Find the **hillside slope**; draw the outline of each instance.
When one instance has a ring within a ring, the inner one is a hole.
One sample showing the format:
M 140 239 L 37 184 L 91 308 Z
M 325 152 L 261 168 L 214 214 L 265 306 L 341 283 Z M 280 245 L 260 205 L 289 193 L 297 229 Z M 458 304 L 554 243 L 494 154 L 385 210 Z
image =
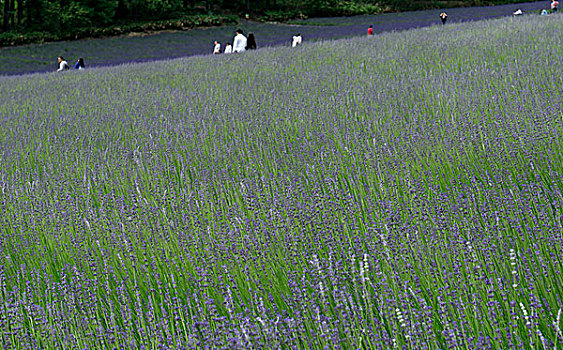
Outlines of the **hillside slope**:
M 563 53 L 561 16 L 529 16 L 450 25 L 383 34 L 373 41 L 366 38 L 321 42 L 293 49 L 282 47 L 230 56 L 188 58 L 91 70 L 73 74 L 51 74 L 0 78 L 0 202 L 3 214 L 0 223 L 0 338 L 4 348 L 291 348 L 555 348 L 561 344 L 562 276 L 562 115 L 560 67 L 551 63 Z

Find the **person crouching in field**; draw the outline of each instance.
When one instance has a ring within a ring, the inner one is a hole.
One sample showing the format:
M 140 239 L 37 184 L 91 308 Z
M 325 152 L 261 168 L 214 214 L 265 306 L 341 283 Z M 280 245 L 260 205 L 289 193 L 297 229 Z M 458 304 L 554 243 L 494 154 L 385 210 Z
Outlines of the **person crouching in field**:
M 439 16 L 441 20 L 442 24 L 442 25 L 446 25 L 445 24 L 447 20 L 447 15 L 448 17 L 447 13 L 443 12 L 439 14 Z
M 370 37 L 374 36 L 373 24 L 372 26 L 371 24 L 368 28 L 367 32 L 367 36 Z
M 233 46 L 233 52 L 238 53 L 243 52 L 246 50 L 247 42 L 247 38 L 243 35 L 243 31 L 239 28 L 236 32 L 236 36 L 234 37 Z
M 213 55 L 220 54 L 221 46 L 219 42 L 217 41 L 215 41 L 214 44 Z
M 297 33 L 299 34 L 293 36 L 292 39 L 292 47 L 296 47 L 300 45 L 301 45 L 302 41 L 302 37 L 300 33 Z
M 228 41 L 225 46 L 224 53 L 225 54 L 230 54 L 234 51 L 232 51 L 232 46 Z
M 59 68 L 57 69 L 57 73 L 58 72 L 70 69 L 70 67 L 68 63 L 64 58 L 63 56 L 58 56 L 58 60 Z

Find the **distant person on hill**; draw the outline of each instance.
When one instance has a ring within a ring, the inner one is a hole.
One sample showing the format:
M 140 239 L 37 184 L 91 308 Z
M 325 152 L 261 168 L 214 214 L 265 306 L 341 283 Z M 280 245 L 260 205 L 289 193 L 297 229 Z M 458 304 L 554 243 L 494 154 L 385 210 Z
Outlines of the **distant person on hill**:
M 249 33 L 247 40 L 247 44 L 246 49 L 249 50 L 255 50 L 257 49 L 257 45 L 255 37 L 253 33 Z
M 82 70 L 86 68 L 85 65 L 83 58 L 79 58 L 75 64 L 74 68 L 80 70 Z
M 443 12 L 441 12 L 439 16 L 441 20 L 443 25 L 445 25 L 448 16 L 447 13 Z
M 367 36 L 370 37 L 374 35 L 373 25 L 370 25 L 368 28 L 367 32 Z
M 247 42 L 247 38 L 243 35 L 243 31 L 239 28 L 236 32 L 236 36 L 234 37 L 233 46 L 233 52 L 240 53 L 240 52 L 244 52 L 246 50 Z
M 221 44 L 217 41 L 215 41 L 214 44 L 213 55 L 220 54 L 221 46 Z
M 523 11 L 521 9 L 517 9 L 517 10 L 513 12 L 514 17 L 515 16 L 518 16 L 523 15 Z
M 70 67 L 68 63 L 64 58 L 63 56 L 58 56 L 58 61 L 59 67 L 57 70 L 57 72 L 70 69 Z
M 553 12 L 557 12 L 558 10 L 558 6 L 559 4 L 557 0 L 552 0 L 551 5 L 551 11 Z
M 292 47 L 295 47 L 301 45 L 302 41 L 302 37 L 300 33 L 297 33 L 299 34 L 293 36 L 292 39 Z
M 230 43 L 228 41 L 225 46 L 224 53 L 225 54 L 230 54 L 234 51 L 232 51 L 232 47 Z

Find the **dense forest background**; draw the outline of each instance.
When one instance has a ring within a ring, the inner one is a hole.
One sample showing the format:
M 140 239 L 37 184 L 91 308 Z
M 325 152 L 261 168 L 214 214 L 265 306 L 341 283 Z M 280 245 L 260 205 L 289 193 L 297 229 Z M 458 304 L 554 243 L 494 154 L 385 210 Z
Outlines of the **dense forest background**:
M 167 29 L 184 29 L 194 27 L 236 23 L 238 19 L 246 17 L 257 20 L 284 21 L 294 18 L 364 14 L 446 7 L 470 6 L 516 2 L 518 0 L 449 0 L 445 1 L 429 0 L 0 0 L 0 46 L 12 45 L 39 41 L 117 35 L 133 31 L 149 31 Z

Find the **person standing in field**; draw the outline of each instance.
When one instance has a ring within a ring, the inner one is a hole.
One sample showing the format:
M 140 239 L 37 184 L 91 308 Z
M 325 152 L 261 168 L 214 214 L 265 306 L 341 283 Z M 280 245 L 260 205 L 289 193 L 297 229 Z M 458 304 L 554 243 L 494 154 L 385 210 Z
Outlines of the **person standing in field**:
M 68 63 L 64 58 L 63 56 L 58 56 L 58 61 L 59 67 L 57 70 L 57 72 L 70 69 L 70 67 Z
M 374 36 L 373 24 L 372 26 L 371 24 L 368 28 L 367 32 L 367 36 L 369 37 Z
M 551 5 L 551 11 L 553 12 L 557 12 L 558 10 L 558 6 L 559 4 L 557 0 L 552 0 Z
M 301 45 L 302 41 L 302 37 L 300 33 L 297 33 L 299 34 L 293 36 L 292 39 L 292 47 L 297 47 L 295 46 Z
M 86 69 L 85 68 L 85 64 L 83 58 L 79 58 L 75 64 L 74 68 L 80 70 Z
M 236 36 L 234 37 L 233 46 L 233 52 L 240 53 L 240 52 L 244 52 L 246 50 L 247 42 L 247 38 L 243 35 L 243 31 L 239 28 L 236 32 Z
M 214 44 L 213 55 L 220 54 L 221 46 L 221 44 L 217 41 L 215 41 Z
M 228 41 L 225 46 L 224 53 L 225 54 L 231 54 L 232 52 L 232 47 L 230 43 Z
M 439 16 L 442 22 L 442 25 L 446 25 L 445 24 L 447 20 L 447 15 L 448 17 L 447 13 L 443 12 L 441 12 Z
M 246 49 L 249 50 L 255 50 L 257 49 L 257 45 L 255 37 L 253 33 L 249 33 L 248 36 L 247 40 L 247 44 Z

